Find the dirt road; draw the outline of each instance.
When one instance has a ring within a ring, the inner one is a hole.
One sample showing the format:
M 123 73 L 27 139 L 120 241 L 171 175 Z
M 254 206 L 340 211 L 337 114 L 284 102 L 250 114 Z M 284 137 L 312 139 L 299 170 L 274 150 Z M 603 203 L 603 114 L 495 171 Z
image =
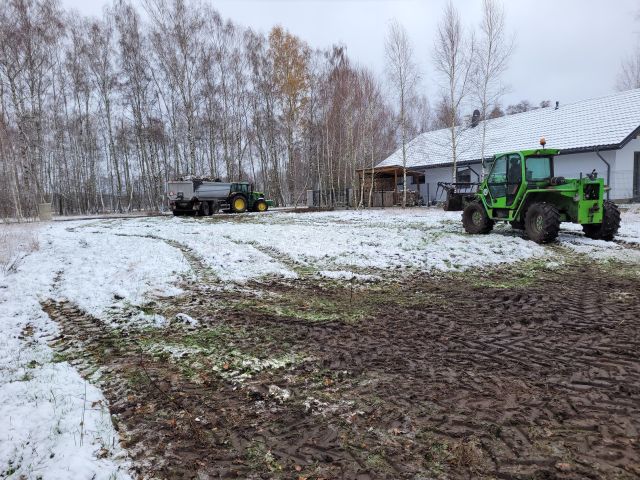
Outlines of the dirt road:
M 169 303 L 156 302 L 148 308 L 171 319 L 179 312 L 200 320 L 197 328 L 177 322 L 164 329 L 111 327 L 66 303 L 44 302 L 43 307 L 62 327 L 63 335 L 54 343 L 61 360 L 69 360 L 102 387 L 111 406 L 113 418 L 142 478 L 304 478 L 308 479 L 441 478 L 640 478 L 640 300 L 636 267 L 580 262 L 556 268 L 536 267 L 534 272 L 513 266 L 482 272 L 411 278 L 405 282 L 352 286 L 349 282 L 276 281 L 235 292 L 203 290 L 192 284 L 187 295 Z

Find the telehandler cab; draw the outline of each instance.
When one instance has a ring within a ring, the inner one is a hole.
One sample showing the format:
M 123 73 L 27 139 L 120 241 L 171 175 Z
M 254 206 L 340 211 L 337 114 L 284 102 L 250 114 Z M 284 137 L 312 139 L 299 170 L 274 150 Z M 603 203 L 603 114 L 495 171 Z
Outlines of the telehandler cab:
M 477 192 L 463 209 L 462 220 L 466 232 L 473 234 L 485 234 L 491 231 L 496 221 L 510 222 L 513 228 L 524 230 L 528 238 L 538 243 L 552 242 L 557 236 L 562 222 L 580 223 L 586 236 L 593 239 L 612 240 L 618 231 L 620 223 L 620 211 L 614 203 L 604 199 L 605 191 L 604 179 L 597 177 L 595 170 L 590 174 L 574 179 L 554 176 L 554 156 L 561 152 L 555 149 L 545 149 L 545 140 L 541 139 L 541 149 L 522 151 L 496 155 L 489 173 L 480 185 Z

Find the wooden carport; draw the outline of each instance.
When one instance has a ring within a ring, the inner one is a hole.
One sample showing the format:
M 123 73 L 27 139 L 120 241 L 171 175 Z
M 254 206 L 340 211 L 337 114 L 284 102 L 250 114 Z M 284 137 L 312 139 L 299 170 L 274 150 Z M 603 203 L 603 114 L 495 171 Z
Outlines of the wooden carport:
M 359 191 L 363 193 L 363 199 L 362 204 L 369 206 L 369 193 L 373 184 L 373 193 L 371 201 L 373 207 L 389 207 L 402 204 L 403 191 L 397 189 L 398 179 L 403 179 L 403 168 L 399 166 L 388 166 L 371 169 L 358 169 Z M 424 175 L 424 172 L 407 169 L 407 176 L 413 178 L 413 183 L 418 184 L 418 179 Z M 407 204 L 416 204 L 418 200 L 415 193 L 408 191 L 407 200 Z

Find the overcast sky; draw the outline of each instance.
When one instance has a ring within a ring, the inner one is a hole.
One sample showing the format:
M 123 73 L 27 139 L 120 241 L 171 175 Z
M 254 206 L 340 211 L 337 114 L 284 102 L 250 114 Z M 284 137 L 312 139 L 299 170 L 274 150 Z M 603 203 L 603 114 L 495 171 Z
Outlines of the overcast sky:
M 566 103 L 613 93 L 621 59 L 630 54 L 638 43 L 640 0 L 512 0 L 506 2 L 507 26 L 515 34 L 516 46 L 505 80 L 511 89 L 502 103 L 507 104 L 527 99 L 535 103 L 546 99 Z M 390 20 L 395 18 L 407 28 L 423 75 L 423 89 L 432 100 L 438 93 L 437 79 L 431 68 L 431 58 L 436 27 L 447 0 L 210 0 L 223 16 L 243 25 L 266 32 L 277 23 L 306 40 L 313 47 L 324 48 L 336 43 L 345 44 L 351 60 L 370 67 L 380 74 L 384 73 L 384 38 Z M 453 0 L 465 24 L 469 29 L 479 24 L 481 13 L 481 0 Z M 104 2 L 100 0 L 62 0 L 64 7 L 72 7 L 85 14 L 100 15 Z

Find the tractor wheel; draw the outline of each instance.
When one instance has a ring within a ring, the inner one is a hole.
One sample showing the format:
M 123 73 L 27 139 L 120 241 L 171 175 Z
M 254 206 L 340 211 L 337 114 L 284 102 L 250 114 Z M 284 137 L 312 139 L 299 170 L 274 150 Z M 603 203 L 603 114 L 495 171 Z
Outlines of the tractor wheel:
M 231 208 L 232 212 L 237 213 L 243 213 L 246 211 L 247 207 L 247 202 L 245 197 L 241 195 L 237 195 L 232 198 L 231 203 Z
M 494 221 L 489 218 L 483 204 L 479 202 L 472 202 L 467 205 L 464 210 L 462 216 L 462 222 L 466 232 L 472 234 L 487 234 L 493 229 Z
M 258 200 L 254 205 L 254 211 L 259 212 L 266 212 L 268 209 L 268 204 L 263 200 Z
M 525 229 L 525 225 L 523 221 L 514 220 L 514 221 L 509 222 L 513 229 L 518 230 L 523 230 Z
M 532 204 L 528 209 L 525 216 L 525 231 L 528 238 L 540 244 L 550 242 L 556 239 L 560 228 L 560 215 L 558 209 L 552 204 L 544 202 Z
M 586 236 L 593 239 L 599 239 L 609 241 L 613 240 L 618 231 L 620 224 L 620 212 L 616 204 L 610 201 L 603 201 L 603 222 L 600 224 L 587 224 L 583 225 L 583 230 Z
M 202 202 L 200 206 L 199 212 L 198 212 L 200 216 L 209 216 L 210 214 L 210 210 L 209 203 L 207 202 Z

